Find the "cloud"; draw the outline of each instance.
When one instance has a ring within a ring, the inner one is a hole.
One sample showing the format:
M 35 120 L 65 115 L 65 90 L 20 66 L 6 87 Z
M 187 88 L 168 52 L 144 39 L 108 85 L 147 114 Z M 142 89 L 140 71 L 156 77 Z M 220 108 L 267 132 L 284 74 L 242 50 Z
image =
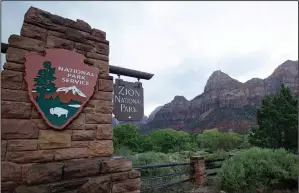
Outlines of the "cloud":
M 288 59 L 298 60 L 298 2 L 181 2 L 70 2 L 14 2 L 4 1 L 2 5 L 2 42 L 6 42 L 10 34 L 19 34 L 22 25 L 24 14 L 31 5 L 71 19 L 82 19 L 86 21 L 93 27 L 107 32 L 107 38 L 110 42 L 110 64 L 117 66 L 154 73 L 153 79 L 143 82 L 145 94 L 145 103 L 146 115 L 157 107 L 171 101 L 175 95 L 184 95 L 187 99 L 191 99 L 202 92 L 209 76 L 215 70 L 220 70 L 243 82 L 253 77 L 266 78 L 280 64 Z M 130 78 L 122 77 L 126 80 L 137 80 Z

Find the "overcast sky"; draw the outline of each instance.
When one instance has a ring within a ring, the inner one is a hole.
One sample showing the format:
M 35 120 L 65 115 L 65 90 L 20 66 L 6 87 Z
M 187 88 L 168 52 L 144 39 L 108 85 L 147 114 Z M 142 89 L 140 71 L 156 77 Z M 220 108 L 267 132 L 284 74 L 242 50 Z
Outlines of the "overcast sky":
M 57 1 L 47 2 L 43 1 L 35 2 L 12 2 L 6 1 L 2 2 L 1 18 L 1 41 L 7 43 L 8 37 L 12 34 L 19 34 L 25 13 L 31 5 L 58 15 L 75 20 L 80 19 L 85 20 L 94 28 L 101 29 L 107 33 L 107 38 L 110 42 L 110 64 L 127 68 L 153 73 L 156 75 L 149 81 L 143 81 L 145 96 L 145 114 L 147 115 L 158 106 L 163 105 L 171 101 L 175 95 L 183 95 L 189 100 L 202 93 L 207 80 L 213 71 L 220 70 L 243 82 L 254 77 L 264 78 L 270 75 L 276 67 L 287 59 L 298 60 L 298 2 L 252 2 L 247 1 L 239 2 L 157 2 L 63 2 Z M 135 79 L 123 77 L 123 79 L 131 81 Z M 2 64 L 4 58 L 2 54 Z

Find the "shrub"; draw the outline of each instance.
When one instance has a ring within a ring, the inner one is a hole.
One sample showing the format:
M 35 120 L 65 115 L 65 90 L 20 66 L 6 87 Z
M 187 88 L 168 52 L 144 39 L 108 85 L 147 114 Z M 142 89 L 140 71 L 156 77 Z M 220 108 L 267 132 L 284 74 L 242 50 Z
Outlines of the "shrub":
M 199 143 L 200 148 L 205 149 L 209 151 L 213 151 L 222 150 L 229 151 L 235 149 L 236 149 L 248 146 L 246 145 L 248 144 L 244 144 L 243 139 L 245 137 L 243 137 L 239 134 L 231 132 L 226 133 L 222 133 L 220 132 L 216 129 L 213 129 L 209 130 L 205 130 L 202 135 L 198 135 L 197 139 L 198 145 Z
M 251 149 L 242 151 L 238 153 L 234 156 L 224 162 L 220 171 L 218 174 L 218 182 L 221 188 L 225 191 L 232 193 L 238 193 L 243 192 L 248 193 L 255 192 L 259 188 L 270 188 L 283 183 L 284 182 L 293 183 L 297 183 L 298 171 L 298 166 L 297 159 L 295 155 L 290 153 L 283 149 L 278 149 L 274 150 L 272 149 L 251 148 Z

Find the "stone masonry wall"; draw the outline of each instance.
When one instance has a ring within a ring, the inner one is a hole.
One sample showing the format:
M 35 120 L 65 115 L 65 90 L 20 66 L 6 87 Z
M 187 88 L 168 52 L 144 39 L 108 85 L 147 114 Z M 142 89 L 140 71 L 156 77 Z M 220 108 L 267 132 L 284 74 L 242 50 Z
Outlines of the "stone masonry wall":
M 89 24 L 81 20 L 73 21 L 36 8 L 31 7 L 25 15 L 20 35 L 11 35 L 8 41 L 9 45 L 6 55 L 7 61 L 1 74 L 1 151 L 2 168 L 1 193 L 67 193 L 102 193 L 139 192 L 140 184 L 140 173 L 133 169 L 130 161 L 111 157 L 113 152 L 112 107 L 113 78 L 109 74 L 109 43 L 106 39 L 106 33 L 97 29 L 92 29 Z M 99 79 L 93 96 L 78 117 L 63 131 L 59 131 L 49 128 L 29 99 L 24 74 L 24 53 L 29 52 L 34 52 L 44 55 L 44 48 L 61 48 L 75 51 L 86 56 L 85 65 L 93 65 L 100 69 Z

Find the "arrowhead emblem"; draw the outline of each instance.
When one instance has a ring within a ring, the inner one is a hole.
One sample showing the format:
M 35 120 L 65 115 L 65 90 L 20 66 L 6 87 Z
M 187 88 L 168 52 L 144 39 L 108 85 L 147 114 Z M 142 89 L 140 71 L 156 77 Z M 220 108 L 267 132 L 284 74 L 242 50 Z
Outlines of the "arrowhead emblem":
M 89 66 L 84 63 L 85 56 L 72 51 L 61 49 L 46 49 L 46 55 L 42 56 L 35 53 L 29 53 L 25 55 L 26 62 L 25 63 L 25 77 L 28 87 L 28 92 L 30 99 L 48 125 L 53 128 L 58 129 L 62 129 L 68 125 L 80 112 L 93 94 L 99 72 L 98 68 Z

